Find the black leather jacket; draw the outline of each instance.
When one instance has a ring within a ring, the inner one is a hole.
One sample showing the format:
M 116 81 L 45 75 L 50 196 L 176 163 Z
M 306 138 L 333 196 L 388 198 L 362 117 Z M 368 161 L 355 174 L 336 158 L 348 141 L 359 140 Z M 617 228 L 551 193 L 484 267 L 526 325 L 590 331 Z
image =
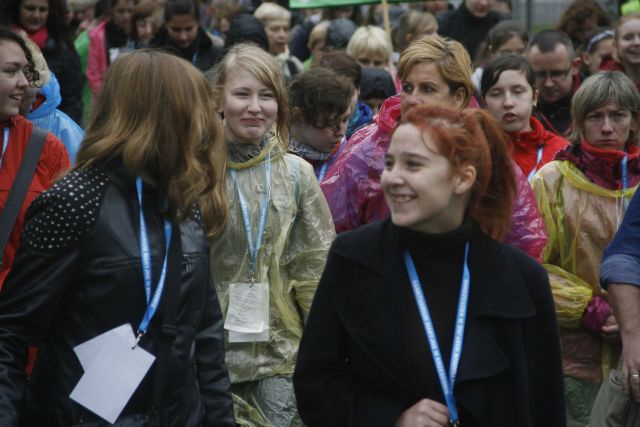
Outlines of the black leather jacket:
M 104 167 L 92 167 L 70 173 L 35 201 L 30 208 L 15 263 L 0 295 L 0 426 L 65 426 L 101 422 L 99 418 L 67 397 L 84 373 L 72 347 L 122 324 L 129 323 L 136 329 L 146 308 L 139 249 L 139 211 L 134 180 L 119 161 Z M 234 426 L 229 377 L 224 362 L 223 321 L 210 274 L 209 245 L 198 217 L 180 223 L 182 251 L 182 279 L 176 323 L 178 334 L 171 346 L 162 409 L 165 426 Z M 152 256 L 154 286 L 157 281 L 164 251 L 162 222 L 157 193 L 152 189 L 143 191 L 143 202 Z M 156 361 L 125 408 L 123 416 L 144 413 L 151 408 Z M 140 345 L 155 356 L 162 322 L 163 301 Z M 39 345 L 39 355 L 28 385 L 25 373 L 28 345 Z

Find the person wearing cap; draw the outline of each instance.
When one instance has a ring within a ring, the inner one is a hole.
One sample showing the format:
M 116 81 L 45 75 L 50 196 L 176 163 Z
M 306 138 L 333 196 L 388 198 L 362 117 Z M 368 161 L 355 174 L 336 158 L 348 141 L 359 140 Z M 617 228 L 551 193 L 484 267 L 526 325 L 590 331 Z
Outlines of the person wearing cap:
M 362 79 L 360 85 L 360 90 L 359 101 L 369 106 L 374 116 L 377 114 L 383 102 L 388 98 L 396 94 L 396 88 L 392 77 L 386 70 L 377 68 L 362 68 Z
M 331 21 L 328 28 L 325 43 L 325 50 L 329 51 L 340 50 L 346 50 L 348 44 L 351 38 L 358 28 L 355 23 L 349 19 L 345 18 L 339 18 Z
M 259 47 L 265 51 L 269 51 L 269 41 L 263 25 L 255 16 L 247 13 L 243 13 L 236 16 L 232 21 L 228 30 L 222 54 L 222 58 L 235 45 L 241 43 L 249 43 Z

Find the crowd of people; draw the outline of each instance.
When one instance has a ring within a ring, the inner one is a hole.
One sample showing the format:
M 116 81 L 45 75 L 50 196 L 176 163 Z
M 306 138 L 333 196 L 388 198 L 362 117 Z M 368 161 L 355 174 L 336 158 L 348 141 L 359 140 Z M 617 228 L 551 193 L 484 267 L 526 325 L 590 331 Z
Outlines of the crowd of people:
M 293 9 L 286 3 L 242 0 L 3 0 L 0 4 L 0 251 L 0 426 L 324 426 L 640 426 L 640 196 L 634 196 L 640 181 L 640 13 L 609 16 L 595 0 L 574 0 L 554 27 L 531 34 L 510 16 L 510 1 L 462 0 L 457 7 L 440 0 L 394 4 L 388 12 L 393 29 L 385 32 L 380 5 Z

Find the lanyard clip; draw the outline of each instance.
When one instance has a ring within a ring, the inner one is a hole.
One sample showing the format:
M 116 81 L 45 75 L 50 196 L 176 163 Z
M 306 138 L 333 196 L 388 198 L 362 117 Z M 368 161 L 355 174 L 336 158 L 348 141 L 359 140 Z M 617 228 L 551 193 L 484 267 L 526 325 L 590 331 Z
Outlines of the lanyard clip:
M 460 427 L 460 425 L 461 425 L 459 420 L 453 421 L 455 420 L 450 420 L 449 425 L 451 427 Z
M 133 350 L 137 347 L 138 347 L 139 343 L 141 339 L 144 334 L 144 332 L 142 332 L 139 330 L 138 329 L 135 343 L 132 347 L 132 351 Z

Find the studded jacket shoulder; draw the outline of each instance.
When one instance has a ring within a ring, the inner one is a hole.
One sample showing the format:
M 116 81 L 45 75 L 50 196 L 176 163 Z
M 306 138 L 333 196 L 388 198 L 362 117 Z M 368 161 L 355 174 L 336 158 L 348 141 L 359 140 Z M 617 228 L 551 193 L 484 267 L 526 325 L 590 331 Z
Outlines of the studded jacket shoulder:
M 90 167 L 70 172 L 47 191 L 34 200 L 27 212 L 26 219 L 26 225 L 22 235 L 22 245 L 26 244 L 38 250 L 47 251 L 57 250 L 73 244 L 86 235 L 97 222 L 100 204 L 109 180 L 105 173 L 95 167 Z

